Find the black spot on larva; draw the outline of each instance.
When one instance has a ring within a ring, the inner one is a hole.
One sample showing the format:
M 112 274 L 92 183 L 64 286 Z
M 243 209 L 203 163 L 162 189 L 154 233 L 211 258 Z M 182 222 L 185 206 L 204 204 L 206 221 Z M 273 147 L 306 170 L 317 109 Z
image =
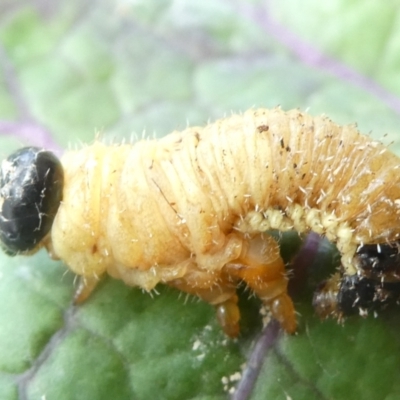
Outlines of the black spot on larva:
M 295 162 L 293 165 L 294 168 L 297 168 L 297 164 Z
M 331 279 L 320 284 L 314 295 L 314 305 L 318 313 L 322 316 L 328 316 L 330 313 L 338 316 L 348 316 L 353 314 L 357 314 L 361 311 L 365 314 L 372 311 L 378 311 L 388 306 L 398 304 L 400 297 L 400 265 L 399 242 L 388 244 L 371 244 L 362 246 L 358 249 L 354 259 L 357 267 L 357 274 L 352 275 L 338 274 L 334 275 Z
M 34 249 L 37 245 L 49 231 L 51 227 L 62 197 L 63 183 L 63 171 L 61 163 L 53 153 L 36 147 L 26 147 L 15 152 L 2 162 L 0 177 L 0 200 L 1 204 L 0 217 L 0 238 L 3 248 L 9 255 L 13 255 Z
M 285 148 L 284 140 L 282 137 L 280 140 L 280 144 L 283 150 L 284 146 Z
M 392 305 L 397 303 L 400 297 L 400 282 L 383 282 L 355 275 L 350 276 L 343 276 L 340 285 L 340 287 L 337 298 L 337 306 L 338 310 L 342 315 L 346 316 L 359 313 L 360 309 L 367 312 L 378 311 L 387 306 Z
M 265 132 L 269 130 L 269 126 L 267 125 L 260 125 L 262 126 L 258 126 L 257 129 L 260 133 Z
M 292 151 L 291 150 L 291 149 L 288 145 L 286 148 L 287 153 L 288 152 Z
M 398 243 L 393 243 L 391 244 L 372 244 L 361 246 L 357 251 L 356 257 L 358 269 L 362 270 L 363 274 L 364 275 L 380 280 L 383 274 L 386 278 L 390 274 L 397 278 L 400 282 L 400 256 Z M 390 280 L 394 280 L 392 276 Z

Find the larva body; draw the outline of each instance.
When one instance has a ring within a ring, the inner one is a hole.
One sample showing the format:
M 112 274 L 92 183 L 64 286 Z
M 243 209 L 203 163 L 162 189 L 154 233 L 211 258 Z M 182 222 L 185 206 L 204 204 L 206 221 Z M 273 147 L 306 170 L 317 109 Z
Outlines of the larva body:
M 397 217 L 400 211 L 400 181 L 398 174 L 400 160 L 382 145 L 361 134 L 352 126 L 338 126 L 325 117 L 314 118 L 297 110 L 289 111 L 258 109 L 229 117 L 203 127 L 195 127 L 171 134 L 160 140 L 145 140 L 132 145 L 107 146 L 98 142 L 81 150 L 67 153 L 62 160 L 64 175 L 62 200 L 49 233 L 42 242 L 53 256 L 62 260 L 77 274 L 83 277 L 88 289 L 81 297 L 85 297 L 98 279 L 106 272 L 128 284 L 150 290 L 159 282 L 168 284 L 198 296 L 216 306 L 219 319 L 226 333 L 232 337 L 238 334 L 237 282 L 242 279 L 256 292 L 288 332 L 293 332 L 296 326 L 293 304 L 287 294 L 287 279 L 277 243 L 266 233 L 269 229 L 306 231 L 316 231 L 336 243 L 342 255 L 342 274 L 316 296 L 316 302 L 321 314 L 341 313 L 331 301 L 332 295 L 341 296 L 340 285 L 350 277 L 364 277 L 364 271 L 372 268 L 372 255 L 368 252 L 363 265 L 356 250 L 361 245 L 394 243 L 399 239 L 400 227 Z M 367 279 L 382 281 L 382 273 L 368 273 Z

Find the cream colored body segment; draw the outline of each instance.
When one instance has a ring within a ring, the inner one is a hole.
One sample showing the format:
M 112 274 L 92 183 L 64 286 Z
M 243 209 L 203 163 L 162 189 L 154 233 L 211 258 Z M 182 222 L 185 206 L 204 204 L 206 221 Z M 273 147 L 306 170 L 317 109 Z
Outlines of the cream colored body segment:
M 74 272 L 87 278 L 98 277 L 107 272 L 131 285 L 150 290 L 159 282 L 168 283 L 199 295 L 216 305 L 232 296 L 232 288 L 220 290 L 221 296 L 202 293 L 208 287 L 223 287 L 228 274 L 223 267 L 243 263 L 263 232 L 269 229 L 307 231 L 313 230 L 336 242 L 342 255 L 342 263 L 348 274 L 357 272 L 351 261 L 358 245 L 399 239 L 400 227 L 395 217 L 400 213 L 400 186 L 397 179 L 399 160 L 381 145 L 362 135 L 352 126 L 340 127 L 324 117 L 313 118 L 296 110 L 284 112 L 279 109 L 257 109 L 229 117 L 203 127 L 193 127 L 181 132 L 175 132 L 160 140 L 145 140 L 132 145 L 107 146 L 99 142 L 64 156 L 65 180 L 63 199 L 52 228 L 51 239 L 47 246 L 52 253 L 63 260 Z M 272 243 L 270 252 L 275 253 L 277 247 Z

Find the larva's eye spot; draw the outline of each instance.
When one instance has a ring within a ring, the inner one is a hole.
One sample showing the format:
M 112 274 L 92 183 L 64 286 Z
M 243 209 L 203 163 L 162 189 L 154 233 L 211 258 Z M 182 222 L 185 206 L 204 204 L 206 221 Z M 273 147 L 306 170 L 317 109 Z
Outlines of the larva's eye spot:
M 15 152 L 2 162 L 0 176 L 0 236 L 1 244 L 6 252 L 11 255 L 32 250 L 37 246 L 50 229 L 61 200 L 63 185 L 63 171 L 61 163 L 53 153 L 34 147 L 26 147 Z

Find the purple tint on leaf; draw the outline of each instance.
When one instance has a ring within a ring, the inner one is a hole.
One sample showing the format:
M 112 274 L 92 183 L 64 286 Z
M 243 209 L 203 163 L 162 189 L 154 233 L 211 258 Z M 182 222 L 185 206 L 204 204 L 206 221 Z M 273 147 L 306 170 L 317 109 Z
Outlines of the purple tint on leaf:
M 290 278 L 288 290 L 291 296 L 298 293 L 304 287 L 308 277 L 309 273 L 309 268 L 313 263 L 317 255 L 318 250 L 321 242 L 321 237 L 314 232 L 310 232 L 307 236 L 302 246 L 299 251 L 293 259 L 290 264 L 290 269 L 292 269 L 291 280 Z
M 276 344 L 281 332 L 279 322 L 273 319 L 267 325 L 256 342 L 248 361 L 245 369 L 242 374 L 242 378 L 239 383 L 232 397 L 232 400 L 247 400 L 251 394 L 263 364 L 269 352 Z
M 22 142 L 27 145 L 31 145 L 45 148 L 49 150 L 53 151 L 59 155 L 62 149 L 54 141 L 50 133 L 42 127 L 32 123 L 22 123 L 6 121 L 0 121 L 0 135 L 8 135 Z
M 45 148 L 59 154 L 61 149 L 54 141 L 51 133 L 37 122 L 30 107 L 29 103 L 25 97 L 23 89 L 18 78 L 18 75 L 12 62 L 11 62 L 5 49 L 0 44 L 0 66 L 6 88 L 14 102 L 19 114 L 18 119 L 26 122 L 0 121 L 0 135 L 9 135 L 16 139 L 21 141 L 26 145 L 31 145 Z

